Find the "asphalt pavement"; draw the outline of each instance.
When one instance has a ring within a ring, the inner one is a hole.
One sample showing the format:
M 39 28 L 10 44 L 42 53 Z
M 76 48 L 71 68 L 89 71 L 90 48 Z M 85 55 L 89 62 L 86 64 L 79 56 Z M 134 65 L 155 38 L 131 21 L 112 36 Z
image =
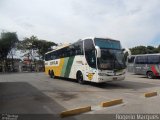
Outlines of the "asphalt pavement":
M 74 119 L 82 119 L 88 118 L 92 119 L 95 118 L 94 115 L 119 114 L 144 113 L 160 113 L 160 99 L 159 95 L 160 91 L 160 79 L 149 79 L 142 75 L 136 75 L 127 73 L 125 81 L 114 82 L 110 82 L 102 84 L 99 84 L 87 82 L 85 85 L 81 85 L 74 80 L 66 79 L 59 78 L 53 79 L 43 73 L 18 73 L 16 74 L 0 74 L 0 113 L 19 114 L 35 114 L 39 115 L 51 114 L 57 116 L 63 111 L 83 106 L 92 105 L 92 111 L 74 117 Z M 123 103 L 119 105 L 114 106 L 105 108 L 100 107 L 101 102 L 109 100 L 113 100 L 114 99 L 123 99 Z M 144 97 L 144 93 L 150 92 L 155 91 L 158 93 L 158 96 L 147 98 Z

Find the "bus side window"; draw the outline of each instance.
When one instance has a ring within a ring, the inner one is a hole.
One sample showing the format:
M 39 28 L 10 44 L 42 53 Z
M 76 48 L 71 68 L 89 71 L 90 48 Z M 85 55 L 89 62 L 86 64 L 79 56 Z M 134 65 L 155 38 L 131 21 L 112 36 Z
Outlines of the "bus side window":
M 51 53 L 48 53 L 47 56 L 47 60 L 51 60 Z
M 48 61 L 48 54 L 46 54 L 45 57 L 45 61 Z
M 148 64 L 159 64 L 160 62 L 160 56 L 156 55 L 149 55 L 148 58 Z
M 152 64 L 152 56 L 149 55 L 148 58 L 148 64 Z
M 137 56 L 135 62 L 137 64 L 147 64 L 147 56 Z
M 135 60 L 135 63 L 138 64 L 139 64 L 139 56 L 137 56 Z
M 75 55 L 83 55 L 83 41 L 82 41 L 75 43 L 73 46 L 75 51 Z

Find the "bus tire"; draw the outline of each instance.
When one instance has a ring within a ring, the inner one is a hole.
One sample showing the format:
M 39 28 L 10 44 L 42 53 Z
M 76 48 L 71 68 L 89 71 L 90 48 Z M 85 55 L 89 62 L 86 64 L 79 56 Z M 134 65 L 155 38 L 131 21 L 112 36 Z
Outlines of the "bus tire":
M 148 71 L 147 73 L 147 77 L 150 79 L 153 79 L 155 77 L 152 71 Z
M 54 78 L 54 74 L 53 69 L 50 73 L 50 78 Z
M 83 76 L 82 72 L 78 71 L 76 77 L 77 81 L 79 82 L 77 83 L 84 84 Z

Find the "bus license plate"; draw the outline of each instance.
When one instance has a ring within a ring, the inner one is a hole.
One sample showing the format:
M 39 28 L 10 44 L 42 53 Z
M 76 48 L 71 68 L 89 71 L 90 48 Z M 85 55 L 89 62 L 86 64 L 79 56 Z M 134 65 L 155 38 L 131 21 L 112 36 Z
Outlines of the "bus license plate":
M 117 77 L 113 77 L 113 80 L 117 80 Z

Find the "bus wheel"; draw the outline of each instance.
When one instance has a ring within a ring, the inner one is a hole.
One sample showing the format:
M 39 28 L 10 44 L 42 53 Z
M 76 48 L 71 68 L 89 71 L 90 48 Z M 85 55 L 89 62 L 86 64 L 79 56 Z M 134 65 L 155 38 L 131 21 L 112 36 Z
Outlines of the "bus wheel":
M 79 72 L 81 71 L 77 72 L 77 80 L 80 84 L 84 84 L 83 76 L 81 72 Z
M 149 79 L 153 79 L 154 77 L 154 76 L 153 72 L 149 71 L 151 72 L 147 72 L 147 76 Z
M 54 78 L 54 74 L 53 69 L 50 73 L 50 78 Z

